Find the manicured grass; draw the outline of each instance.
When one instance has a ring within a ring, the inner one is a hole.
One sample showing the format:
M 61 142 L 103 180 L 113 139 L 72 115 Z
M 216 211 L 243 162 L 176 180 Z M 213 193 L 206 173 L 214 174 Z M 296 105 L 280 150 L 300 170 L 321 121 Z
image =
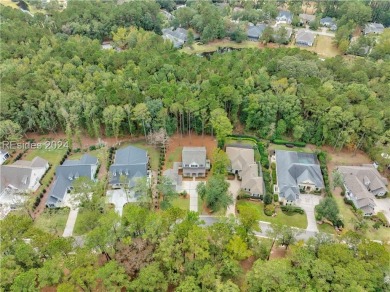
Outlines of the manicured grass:
M 35 227 L 36 227 L 50 233 L 52 233 L 61 237 L 65 228 L 68 217 L 70 211 L 69 208 L 62 208 L 60 209 L 45 209 L 45 210 L 34 222 Z
M 214 41 L 213 42 L 206 44 L 200 45 L 202 44 L 194 43 L 191 48 L 189 47 L 185 47 L 179 51 L 189 54 L 194 54 L 217 51 L 219 47 L 240 48 L 259 48 L 259 42 L 245 41 L 241 43 L 237 43 L 233 41 L 226 39 L 222 40 Z
M 130 145 L 136 147 L 143 149 L 147 151 L 150 158 L 150 162 L 151 168 L 152 170 L 157 171 L 158 170 L 159 160 L 159 150 L 152 146 L 147 144 L 145 141 L 138 141 L 140 142 L 136 142 L 126 143 L 120 146 L 120 148 L 123 148 Z
M 177 147 L 174 151 L 169 154 L 166 160 L 165 168 L 168 169 L 172 168 L 174 164 L 172 163 L 181 161 L 181 155 L 183 147 Z
M 182 197 L 178 197 L 172 201 L 172 206 L 180 208 L 184 210 L 189 210 L 190 199 L 189 198 L 187 199 Z
M 334 194 L 334 196 L 333 196 L 336 201 L 337 205 L 339 209 L 341 218 L 344 223 L 344 227 L 345 229 L 354 230 L 354 227 L 352 222 L 350 222 L 356 219 L 355 213 L 354 215 L 352 208 L 352 207 L 344 203 L 343 197 L 342 197 L 338 194 Z
M 245 200 L 240 200 L 237 203 L 237 207 L 239 210 L 240 206 L 248 205 L 255 206 L 260 212 L 260 221 L 264 221 L 267 222 L 280 224 L 305 229 L 307 228 L 307 219 L 306 214 L 295 214 L 290 216 L 285 214 L 279 209 L 277 211 L 277 215 L 274 217 L 268 216 L 264 214 L 263 208 L 263 204 L 262 202 L 258 202 Z
M 104 147 L 97 149 L 91 151 L 74 153 L 69 156 L 68 159 L 73 160 L 77 160 L 81 158 L 84 154 L 88 154 L 90 155 L 98 158 L 99 162 L 101 165 L 101 167 L 106 167 L 108 158 L 108 149 Z
M 280 150 L 293 151 L 298 152 L 313 153 L 313 152 L 310 148 L 306 147 L 295 147 L 291 148 L 287 147 L 284 145 L 270 144 L 269 149 L 276 150 Z
M 332 234 L 336 234 L 335 231 L 334 227 L 329 224 L 325 223 L 321 224 L 317 224 L 318 230 L 321 232 Z
M 384 242 L 390 242 L 390 228 L 382 226 L 377 230 L 373 228 L 374 222 L 370 220 L 368 222 L 369 227 L 365 233 L 365 237 L 372 240 L 380 240 Z

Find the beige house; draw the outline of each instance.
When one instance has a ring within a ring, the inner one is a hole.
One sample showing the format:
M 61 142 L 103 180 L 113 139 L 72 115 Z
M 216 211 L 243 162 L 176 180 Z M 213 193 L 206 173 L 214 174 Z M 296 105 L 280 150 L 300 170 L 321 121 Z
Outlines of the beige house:
M 206 159 L 206 147 L 183 147 L 182 154 L 182 168 L 184 177 L 206 177 L 206 171 L 210 169 L 210 161 Z
M 258 164 L 254 160 L 254 150 L 251 148 L 243 148 L 230 146 L 226 148 L 226 152 L 230 160 L 231 164 L 228 170 L 230 173 L 237 174 L 241 182 L 241 188 L 249 193 L 253 196 L 259 196 L 264 194 L 264 187 L 263 178 L 260 176 Z
M 373 199 L 376 197 L 383 197 L 388 191 L 387 187 L 388 183 L 387 179 L 381 176 L 374 166 L 370 164 L 365 164 L 361 166 L 339 166 L 338 170 L 343 176 L 346 193 L 346 197 L 352 201 L 356 208 L 361 209 L 366 216 L 374 215 L 375 204 Z

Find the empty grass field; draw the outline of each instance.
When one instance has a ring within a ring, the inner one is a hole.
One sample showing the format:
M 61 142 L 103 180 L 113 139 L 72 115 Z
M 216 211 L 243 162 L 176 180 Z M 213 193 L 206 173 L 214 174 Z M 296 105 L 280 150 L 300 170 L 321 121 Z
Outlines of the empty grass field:
M 59 209 L 45 209 L 45 210 L 34 222 L 35 227 L 36 227 L 42 230 L 55 235 L 62 236 L 63 232 L 65 228 L 68 216 L 70 211 L 69 208 L 63 208 Z
M 277 215 L 274 217 L 268 216 L 264 214 L 263 207 L 264 204 L 262 202 L 258 202 L 243 200 L 241 200 L 237 202 L 237 209 L 239 210 L 240 206 L 254 206 L 259 212 L 260 217 L 260 221 L 263 221 L 273 223 L 295 227 L 305 229 L 307 228 L 307 218 L 305 214 L 295 214 L 290 216 L 285 214 L 280 210 L 277 211 Z
M 337 47 L 333 42 L 334 38 L 329 36 L 319 35 L 318 34 L 313 45 L 313 47 L 306 47 L 291 45 L 291 47 L 295 47 L 317 53 L 320 57 L 328 58 L 330 57 L 334 57 L 341 54 Z

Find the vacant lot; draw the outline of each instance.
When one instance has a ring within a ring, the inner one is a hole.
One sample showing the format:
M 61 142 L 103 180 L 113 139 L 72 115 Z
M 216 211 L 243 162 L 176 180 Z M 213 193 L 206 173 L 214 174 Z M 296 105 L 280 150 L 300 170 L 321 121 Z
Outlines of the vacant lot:
M 280 224 L 305 229 L 307 228 L 307 219 L 305 214 L 295 214 L 290 216 L 285 214 L 281 211 L 279 210 L 277 211 L 277 215 L 274 217 L 268 216 L 264 214 L 263 209 L 263 204 L 262 202 L 243 200 L 241 200 L 237 202 L 237 208 L 238 210 L 240 206 L 246 205 L 250 205 L 256 207 L 259 211 L 260 217 L 260 221 L 264 221 L 267 222 Z
M 34 222 L 35 227 L 36 227 L 50 233 L 60 236 L 62 236 L 67 220 L 69 213 L 69 208 L 63 208 L 59 209 L 45 209 L 45 210 Z
M 304 48 L 306 49 L 313 52 L 317 53 L 319 56 L 324 57 L 334 57 L 338 55 L 341 55 L 341 53 L 333 42 L 334 38 L 333 38 L 329 36 L 317 35 L 315 42 L 313 47 Z

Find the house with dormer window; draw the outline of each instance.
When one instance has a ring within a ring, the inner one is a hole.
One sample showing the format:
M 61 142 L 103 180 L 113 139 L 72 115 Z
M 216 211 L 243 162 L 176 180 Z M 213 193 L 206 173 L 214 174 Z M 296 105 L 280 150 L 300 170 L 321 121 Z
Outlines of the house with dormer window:
M 132 146 L 128 146 L 117 150 L 115 154 L 114 163 L 110 166 L 109 173 L 109 183 L 113 189 L 121 188 L 125 186 L 129 188 L 133 187 L 135 183 L 138 178 L 146 177 L 148 174 L 148 167 L 149 159 L 148 155 L 146 151 L 140 148 Z
M 56 179 L 50 192 L 46 205 L 51 208 L 56 207 L 64 207 L 64 199 L 66 194 L 72 190 L 72 186 L 74 181 L 81 177 L 85 177 L 91 180 L 93 180 L 98 167 L 98 159 L 95 157 L 88 154 L 84 154 L 79 160 L 71 160 L 69 159 L 65 160 L 63 164 L 57 167 L 56 172 Z
M 206 171 L 210 169 L 210 161 L 206 159 L 206 147 L 183 147 L 182 154 L 182 168 L 184 177 L 206 177 Z

